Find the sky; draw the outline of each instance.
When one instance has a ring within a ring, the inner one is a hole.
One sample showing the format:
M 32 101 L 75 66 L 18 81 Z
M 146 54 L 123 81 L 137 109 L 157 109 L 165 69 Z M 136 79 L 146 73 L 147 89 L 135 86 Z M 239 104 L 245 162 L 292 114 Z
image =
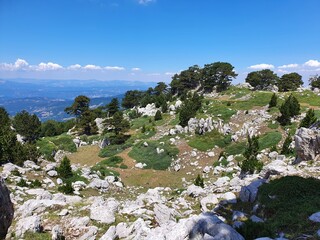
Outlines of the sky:
M 0 78 L 72 79 L 162 81 L 170 82 L 172 75 L 196 64 L 201 65 L 219 61 L 231 63 L 239 75 L 235 82 L 242 82 L 249 72 L 268 68 L 280 75 L 291 72 L 298 72 L 306 83 L 311 75 L 320 74 L 320 23 L 319 18 L 320 0 L 314 0 L 28 0 L 0 0 Z

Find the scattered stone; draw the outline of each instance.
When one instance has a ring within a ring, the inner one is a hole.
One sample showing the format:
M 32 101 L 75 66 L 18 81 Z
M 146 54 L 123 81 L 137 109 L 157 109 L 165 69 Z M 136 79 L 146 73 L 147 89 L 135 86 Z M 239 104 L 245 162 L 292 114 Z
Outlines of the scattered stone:
M 313 214 L 309 217 L 309 220 L 315 222 L 320 222 L 320 212 L 318 212 Z

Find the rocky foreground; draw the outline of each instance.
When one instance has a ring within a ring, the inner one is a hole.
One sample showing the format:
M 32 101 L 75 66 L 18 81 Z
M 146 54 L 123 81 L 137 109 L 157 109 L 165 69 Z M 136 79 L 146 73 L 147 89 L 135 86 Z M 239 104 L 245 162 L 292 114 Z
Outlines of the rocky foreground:
M 60 152 L 56 155 L 55 162 L 49 162 L 43 159 L 37 164 L 29 161 L 25 162 L 24 167 L 19 167 L 10 163 L 4 165 L 1 174 L 11 192 L 10 196 L 14 206 L 14 220 L 7 235 L 7 239 L 15 239 L 28 238 L 33 233 L 43 233 L 53 239 L 106 239 L 218 239 L 244 239 L 236 230 L 246 219 L 250 219 L 254 222 L 261 222 L 266 221 L 254 215 L 259 206 L 252 208 L 250 214 L 231 210 L 232 222 L 225 223 L 226 219 L 219 214 L 220 211 L 239 202 L 255 202 L 259 186 L 268 183 L 271 179 L 293 175 L 319 178 L 320 163 L 316 161 L 310 162 L 305 161 L 319 156 L 319 130 L 302 128 L 296 133 L 295 142 L 299 161 L 295 164 L 296 158 L 288 158 L 275 152 L 263 151 L 259 156 L 265 163 L 263 169 L 259 174 L 241 175 L 241 169 L 236 165 L 235 156 L 228 156 L 226 164 L 215 166 L 207 166 L 203 168 L 204 188 L 183 180 L 184 189 L 175 189 L 161 187 L 145 190 L 138 187 L 124 187 L 120 179 L 109 175 L 103 179 L 96 173 L 91 173 L 89 168 L 74 165 L 72 169 L 80 171 L 82 177 L 86 178 L 89 183 L 78 181 L 73 183 L 74 195 L 67 195 L 57 192 L 57 187 L 63 183 L 58 177 L 55 169 L 65 153 Z M 6 230 L 11 223 L 13 214 L 12 205 L 8 196 L 8 191 L 1 179 L 0 186 L 0 220 L 0 238 L 6 234 Z M 38 178 L 42 184 L 40 188 L 22 187 L 16 186 L 22 179 L 26 179 L 27 183 L 31 176 Z M 316 222 L 320 221 L 319 213 L 315 213 L 309 220 Z M 279 233 L 279 239 L 283 239 L 284 233 Z M 198 154 L 195 150 L 186 155 Z

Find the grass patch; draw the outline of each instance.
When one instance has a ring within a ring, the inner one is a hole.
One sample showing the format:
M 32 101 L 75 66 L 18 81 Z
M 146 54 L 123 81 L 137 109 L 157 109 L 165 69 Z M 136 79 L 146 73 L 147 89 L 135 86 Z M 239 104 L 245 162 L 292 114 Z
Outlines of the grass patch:
M 231 109 L 231 106 L 227 106 L 227 102 L 214 101 L 210 101 L 212 102 L 208 105 L 203 104 L 203 106 L 201 110 L 204 112 L 206 111 L 206 114 L 213 115 L 214 115 L 224 120 L 224 121 L 228 121 L 236 112 L 236 110 Z
M 143 125 L 147 125 L 151 123 L 153 118 L 154 117 L 150 117 L 145 115 L 146 116 L 144 116 L 131 120 L 131 129 L 138 129 L 142 127 Z
M 273 129 L 278 129 L 280 125 L 279 124 L 278 122 L 273 123 L 271 122 L 268 123 L 268 128 Z
M 73 138 L 72 137 L 65 134 L 57 136 L 53 137 L 46 137 L 39 140 L 38 140 L 36 144 L 39 149 L 40 153 L 48 157 L 51 156 L 52 152 L 55 150 L 62 150 L 70 152 L 75 152 L 78 150 L 73 142 Z
M 103 178 L 107 176 L 118 176 L 120 175 L 119 172 L 118 172 L 114 170 L 110 169 L 104 165 L 99 163 L 95 165 L 96 166 L 91 167 L 91 172 L 99 173 L 97 172 L 99 172 L 101 177 Z
M 267 106 L 271 98 L 272 94 L 271 92 L 261 92 L 257 91 L 252 93 L 252 97 L 248 100 L 242 101 L 237 101 L 235 102 L 231 105 L 232 109 L 237 110 L 249 110 L 256 106 Z
M 47 232 L 40 233 L 26 232 L 24 235 L 24 239 L 29 240 L 51 240 L 51 234 Z
M 231 143 L 231 136 L 229 135 L 225 136 L 219 133 L 219 132 L 215 130 L 210 132 L 209 132 L 202 135 L 196 135 L 189 140 L 188 145 L 201 151 L 206 151 L 218 146 L 222 148 L 226 147 L 227 145 Z
M 168 168 L 170 165 L 172 160 L 178 153 L 179 152 L 177 148 L 169 145 L 170 144 L 165 144 L 163 145 L 156 141 L 148 141 L 148 147 L 144 146 L 143 142 L 141 142 L 134 146 L 128 155 L 139 162 L 144 163 L 147 165 L 145 168 L 150 169 L 160 170 L 164 170 Z M 156 148 L 163 149 L 163 152 L 162 152 L 158 154 L 156 149 L 158 149 Z
M 282 137 L 282 134 L 280 132 L 276 131 L 272 132 L 269 132 L 260 137 L 259 138 L 259 149 L 262 150 L 268 148 L 272 148 L 270 147 L 275 146 L 281 141 Z
M 113 156 L 109 158 L 104 160 L 99 163 L 101 165 L 105 165 L 111 167 L 119 167 L 119 164 L 123 162 L 123 158 L 119 156 Z
M 103 158 L 108 157 L 110 157 L 120 153 L 126 149 L 132 146 L 131 142 L 126 142 L 126 143 L 119 145 L 111 145 L 107 146 L 101 150 L 100 149 L 99 157 Z
M 224 151 L 226 155 L 232 155 L 243 154 L 246 146 L 246 142 L 235 142 L 237 143 L 232 143 L 226 147 Z
M 311 106 L 320 106 L 320 97 L 316 94 L 309 90 L 301 93 L 293 93 L 293 95 L 297 98 L 300 103 L 304 103 L 307 104 Z
M 319 229 L 320 224 L 315 224 L 308 220 L 308 217 L 312 214 L 319 211 L 320 207 L 320 180 L 312 178 L 305 179 L 297 176 L 288 176 L 272 181 L 268 184 L 263 185 L 259 188 L 258 199 L 262 206 L 265 206 L 261 210 L 262 217 L 267 219 L 265 223 L 266 227 L 273 233 L 279 232 L 283 231 L 289 239 L 293 239 L 304 234 L 312 235 Z M 275 196 L 271 200 L 270 196 Z

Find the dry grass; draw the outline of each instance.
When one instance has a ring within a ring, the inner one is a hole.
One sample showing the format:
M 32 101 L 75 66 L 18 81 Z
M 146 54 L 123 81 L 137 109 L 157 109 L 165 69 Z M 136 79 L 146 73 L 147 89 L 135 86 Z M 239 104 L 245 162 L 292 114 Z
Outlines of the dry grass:
M 68 156 L 72 164 L 79 164 L 83 166 L 85 165 L 89 166 L 92 166 L 104 159 L 98 156 L 100 150 L 98 146 L 85 146 L 83 147 L 78 148 L 78 151 Z

